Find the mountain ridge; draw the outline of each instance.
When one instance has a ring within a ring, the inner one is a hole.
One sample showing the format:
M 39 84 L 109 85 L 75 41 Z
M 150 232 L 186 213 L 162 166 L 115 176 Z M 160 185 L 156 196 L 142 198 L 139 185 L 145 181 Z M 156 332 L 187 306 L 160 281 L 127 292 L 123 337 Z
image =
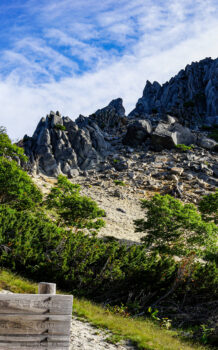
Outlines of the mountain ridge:
M 218 114 L 218 59 L 206 58 L 198 62 L 193 62 L 185 67 L 185 69 L 180 70 L 178 74 L 173 77 L 162 85 L 155 81 L 152 83 L 148 80 L 143 91 L 143 96 L 138 101 L 134 110 L 128 116 L 139 116 L 145 114 L 150 114 L 154 111 L 171 114 L 177 117 L 193 128 L 197 126 L 196 123 L 207 123 L 211 120 L 205 117 L 216 117 Z
M 138 101 L 134 110 L 127 117 L 121 97 L 113 100 L 105 107 L 87 117 L 80 115 L 74 122 L 68 117 L 62 117 L 59 112 L 52 112 L 40 121 L 32 137 L 24 136 L 23 145 L 32 167 L 38 171 L 41 171 L 50 176 L 56 176 L 62 172 L 72 178 L 80 173 L 78 172 L 94 169 L 101 172 L 111 166 L 110 158 L 123 151 L 128 153 L 130 148 L 142 147 L 145 151 L 151 149 L 158 151 L 165 149 L 172 149 L 179 144 L 190 145 L 194 144 L 205 149 L 216 151 L 218 147 L 216 141 L 208 138 L 208 134 L 203 128 L 218 125 L 218 59 L 207 58 L 187 66 L 162 86 L 158 82 L 151 83 L 147 82 L 143 92 L 143 96 Z M 123 168 L 117 164 L 115 169 Z

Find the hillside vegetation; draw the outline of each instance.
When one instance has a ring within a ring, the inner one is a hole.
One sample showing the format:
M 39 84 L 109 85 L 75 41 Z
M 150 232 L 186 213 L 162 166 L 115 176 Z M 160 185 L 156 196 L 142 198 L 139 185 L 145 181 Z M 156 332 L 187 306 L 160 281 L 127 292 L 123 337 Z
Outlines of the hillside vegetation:
M 178 200 L 169 196 L 157 195 L 150 200 L 141 202 L 146 218 L 135 222 L 136 229 L 145 232 L 142 244 L 127 246 L 114 239 L 98 238 L 97 233 L 104 224 L 103 218 L 106 214 L 93 200 L 80 194 L 80 186 L 73 184 L 65 177 L 60 175 L 56 184 L 47 196 L 43 197 L 40 191 L 27 174 L 18 164 L 26 161 L 20 148 L 11 144 L 3 128 L 0 134 L 0 244 L 1 251 L 0 260 L 1 265 L 34 280 L 45 280 L 55 282 L 63 288 L 76 295 L 109 305 L 114 310 L 124 311 L 132 315 L 150 316 L 167 329 L 172 325 L 179 327 L 193 327 L 193 337 L 199 337 L 204 343 L 208 341 L 216 342 L 215 324 L 216 320 L 215 308 L 218 291 L 217 256 L 217 192 L 207 198 L 203 198 L 198 208 L 190 204 L 183 204 Z M 137 342 L 144 349 L 157 349 L 157 345 L 149 345 L 149 338 Z M 137 341 L 137 330 L 134 334 L 125 334 Z M 81 314 L 86 309 L 88 305 L 81 307 Z M 109 326 L 110 322 L 105 320 L 104 326 Z M 89 317 L 94 322 L 98 322 L 95 317 Z M 160 349 L 169 349 L 164 344 Z

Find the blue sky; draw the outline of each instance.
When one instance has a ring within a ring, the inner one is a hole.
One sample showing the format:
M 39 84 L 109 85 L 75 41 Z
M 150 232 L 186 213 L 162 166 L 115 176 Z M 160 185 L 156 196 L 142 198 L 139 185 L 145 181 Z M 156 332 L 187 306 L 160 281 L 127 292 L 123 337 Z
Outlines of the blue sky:
M 162 83 L 167 80 L 187 64 L 205 57 L 218 57 L 218 0 L 173 0 L 169 1 L 165 0 L 58 0 L 0 0 L 0 21 L 1 25 L 0 36 L 0 104 L 1 108 L 0 125 L 6 126 L 10 135 L 14 139 L 22 137 L 25 133 L 32 134 L 39 119 L 51 110 L 58 110 L 74 119 L 80 114 L 88 115 L 108 104 L 112 98 L 122 97 L 127 113 L 131 110 L 142 93 L 146 80 L 157 80 Z

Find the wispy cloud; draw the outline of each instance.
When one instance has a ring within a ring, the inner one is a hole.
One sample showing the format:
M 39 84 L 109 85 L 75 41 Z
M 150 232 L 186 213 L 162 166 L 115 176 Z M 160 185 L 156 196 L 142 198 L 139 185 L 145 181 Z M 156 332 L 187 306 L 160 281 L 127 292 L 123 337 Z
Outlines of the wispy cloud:
M 210 56 L 218 57 L 217 35 L 218 31 L 218 5 L 216 0 L 185 0 L 181 1 L 149 0 L 106 0 L 102 1 L 92 0 L 45 0 L 10 1 L 2 0 L 0 4 L 0 20 L 4 24 L 0 37 L 0 51 L 1 55 L 0 70 L 0 97 L 1 111 L 0 124 L 6 125 L 12 137 L 22 137 L 24 133 L 32 133 L 39 118 L 51 109 L 57 109 L 74 118 L 80 113 L 87 115 L 109 103 L 112 98 L 123 97 L 128 113 L 133 107 L 141 93 L 147 79 L 163 82 L 175 74 L 188 63 Z

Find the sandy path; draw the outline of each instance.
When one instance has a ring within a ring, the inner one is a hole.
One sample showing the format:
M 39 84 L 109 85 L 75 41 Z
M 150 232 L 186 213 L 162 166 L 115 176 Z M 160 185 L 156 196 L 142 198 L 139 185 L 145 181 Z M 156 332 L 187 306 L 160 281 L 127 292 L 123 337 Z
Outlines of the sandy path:
M 136 348 L 126 343 L 113 345 L 105 340 L 110 337 L 111 333 L 106 331 L 100 330 L 94 327 L 87 322 L 83 321 L 73 318 L 72 322 L 71 331 L 71 343 L 70 350 L 105 350 L 103 349 L 112 350 L 132 350 Z

